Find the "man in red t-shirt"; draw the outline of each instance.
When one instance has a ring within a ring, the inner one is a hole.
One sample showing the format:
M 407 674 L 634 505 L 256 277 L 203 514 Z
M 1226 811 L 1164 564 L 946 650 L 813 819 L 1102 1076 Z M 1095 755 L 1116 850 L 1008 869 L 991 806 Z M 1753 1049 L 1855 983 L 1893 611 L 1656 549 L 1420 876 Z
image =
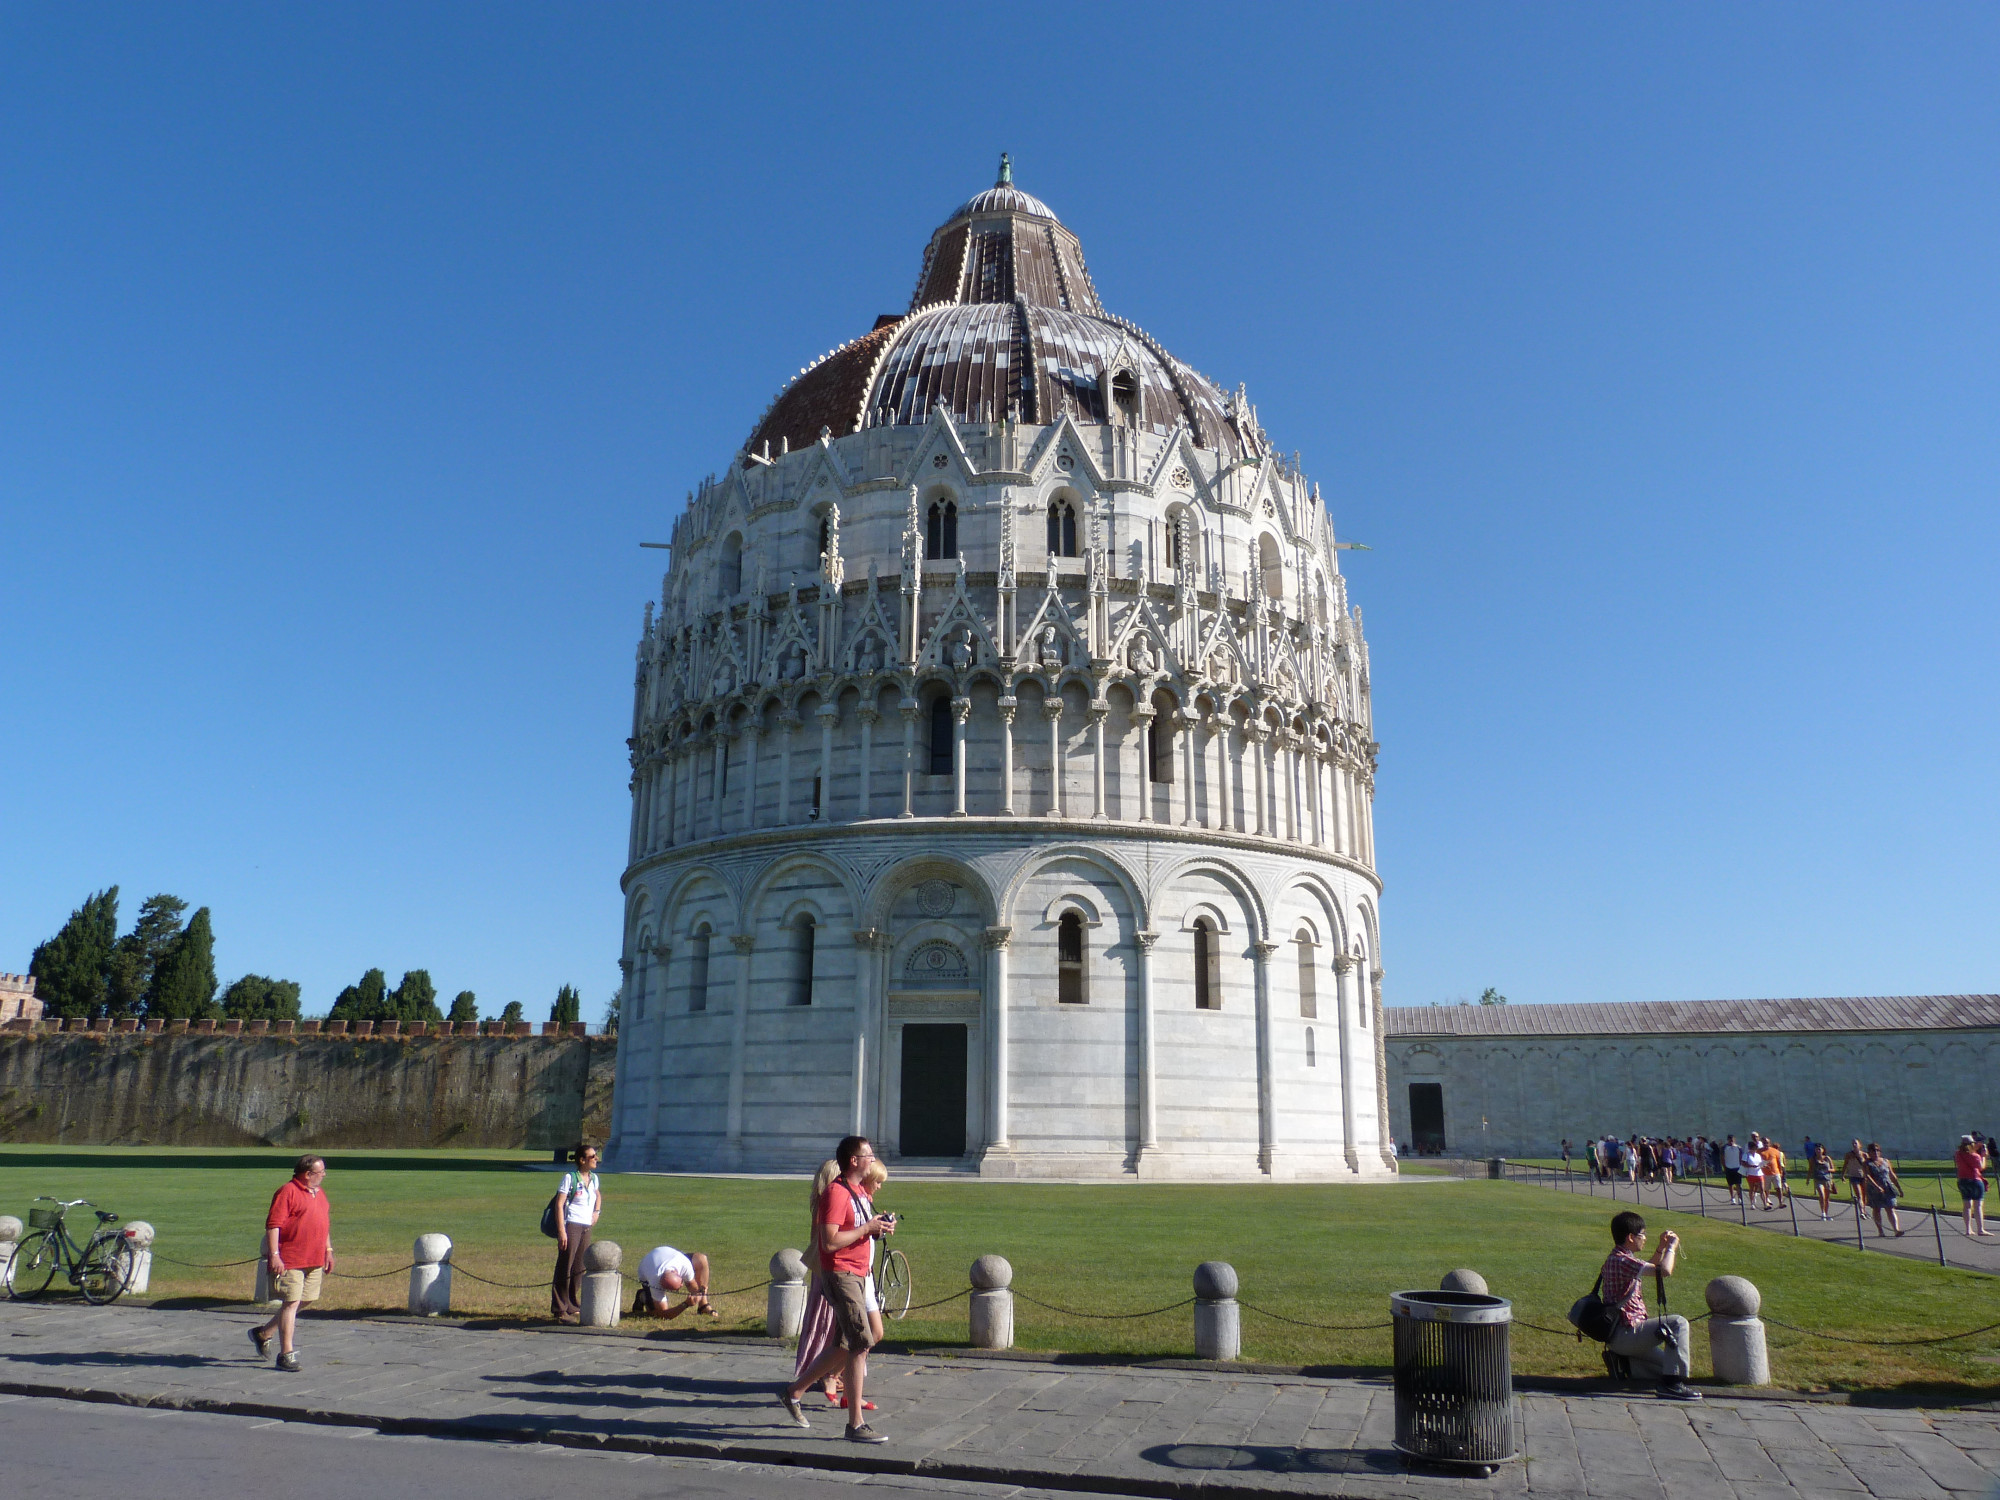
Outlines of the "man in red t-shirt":
M 871 1143 L 864 1137 L 851 1136 L 842 1140 L 834 1155 L 842 1175 L 827 1187 L 817 1210 L 820 1228 L 822 1288 L 834 1314 L 834 1340 L 814 1367 L 777 1394 L 795 1426 L 809 1426 L 799 1401 L 805 1392 L 840 1366 L 848 1406 L 847 1439 L 864 1443 L 881 1443 L 887 1439 L 863 1420 L 866 1355 L 873 1341 L 864 1285 L 872 1261 L 872 1242 L 895 1231 L 894 1215 L 876 1215 L 863 1187 L 863 1178 L 874 1156 Z
M 263 1251 L 273 1293 L 282 1304 L 278 1313 L 263 1325 L 249 1331 L 249 1336 L 260 1357 L 268 1355 L 274 1332 L 280 1340 L 279 1369 L 296 1372 L 301 1368 L 293 1343 L 299 1306 L 320 1297 L 324 1272 L 331 1271 L 334 1258 L 330 1243 L 330 1208 L 322 1186 L 327 1171 L 323 1157 L 305 1155 L 296 1162 L 292 1179 L 277 1190 L 268 1213 Z

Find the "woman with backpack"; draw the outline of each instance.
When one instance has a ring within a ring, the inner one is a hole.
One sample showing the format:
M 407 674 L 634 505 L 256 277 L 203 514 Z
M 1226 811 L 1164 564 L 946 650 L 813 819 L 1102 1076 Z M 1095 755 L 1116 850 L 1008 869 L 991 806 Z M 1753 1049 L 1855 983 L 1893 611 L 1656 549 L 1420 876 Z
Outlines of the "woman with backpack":
M 561 1324 L 579 1323 L 581 1286 L 584 1273 L 584 1256 L 602 1209 L 601 1189 L 596 1168 L 600 1157 L 596 1147 L 584 1142 L 573 1152 L 577 1170 L 563 1175 L 552 1205 L 558 1250 L 552 1277 L 551 1294 L 552 1317 Z

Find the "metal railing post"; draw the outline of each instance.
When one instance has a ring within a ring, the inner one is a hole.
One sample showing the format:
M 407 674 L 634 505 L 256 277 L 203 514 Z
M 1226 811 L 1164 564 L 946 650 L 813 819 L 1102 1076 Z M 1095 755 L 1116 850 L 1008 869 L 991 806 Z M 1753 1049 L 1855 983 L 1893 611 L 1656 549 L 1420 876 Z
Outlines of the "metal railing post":
M 1941 1233 L 1940 1211 L 1934 1209 L 1931 1213 L 1936 1239 L 1940 1267 L 1947 1264 Z

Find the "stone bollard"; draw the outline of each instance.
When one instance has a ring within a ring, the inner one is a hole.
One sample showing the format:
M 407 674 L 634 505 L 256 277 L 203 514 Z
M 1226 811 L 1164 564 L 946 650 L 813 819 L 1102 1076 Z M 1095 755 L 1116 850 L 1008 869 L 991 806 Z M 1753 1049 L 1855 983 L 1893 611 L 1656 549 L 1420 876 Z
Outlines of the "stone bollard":
M 807 1295 L 807 1270 L 802 1252 L 785 1247 L 769 1260 L 770 1285 L 767 1291 L 767 1336 L 790 1340 L 800 1334 Z
M 0 1288 L 10 1284 L 12 1264 L 24 1227 L 20 1218 L 10 1215 L 0 1215 Z
M 450 1313 L 452 1241 L 443 1233 L 425 1233 L 414 1240 L 409 1286 L 408 1311 L 415 1315 L 432 1316 Z
M 1008 1261 L 996 1253 L 979 1256 L 971 1265 L 969 1275 L 973 1290 L 970 1301 L 970 1343 L 977 1348 L 1002 1350 L 1013 1348 L 1014 1324 L 1014 1302 L 1011 1286 L 1012 1269 Z
M 156 1229 L 147 1221 L 130 1221 L 125 1227 L 124 1237 L 133 1252 L 132 1271 L 125 1289 L 127 1293 L 143 1295 L 149 1292 L 151 1266 L 153 1257 L 152 1246 L 156 1236 Z
M 1730 1385 L 1765 1386 L 1771 1383 L 1764 1324 L 1758 1316 L 1762 1296 L 1752 1282 L 1738 1276 L 1725 1276 L 1712 1279 L 1705 1288 L 1705 1297 L 1710 1313 L 1707 1323 L 1713 1372 L 1718 1380 Z
M 1440 1291 L 1469 1293 L 1483 1296 L 1490 1295 L 1488 1284 L 1478 1272 L 1462 1268 L 1447 1273 L 1440 1282 Z
M 614 1327 L 619 1323 L 622 1297 L 621 1248 L 610 1240 L 597 1240 L 585 1249 L 579 1321 L 583 1327 Z
M 1195 1270 L 1193 1284 L 1197 1300 L 1195 1308 L 1195 1354 L 1198 1359 L 1230 1361 L 1240 1358 L 1240 1310 L 1235 1298 L 1239 1282 L 1234 1268 L 1226 1262 L 1202 1262 Z
M 253 1301 L 263 1304 L 275 1304 L 279 1301 L 273 1288 L 266 1253 L 266 1242 L 261 1236 L 256 1245 L 255 1282 Z

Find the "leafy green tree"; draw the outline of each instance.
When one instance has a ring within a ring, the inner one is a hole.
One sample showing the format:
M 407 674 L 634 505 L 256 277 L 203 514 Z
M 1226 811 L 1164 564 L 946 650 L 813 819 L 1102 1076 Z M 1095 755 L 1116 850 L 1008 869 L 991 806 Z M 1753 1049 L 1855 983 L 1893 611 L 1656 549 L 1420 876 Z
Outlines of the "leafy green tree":
M 213 1017 L 217 984 L 213 956 L 213 936 L 209 907 L 200 907 L 160 959 L 154 971 L 146 1002 L 147 1016 L 168 1019 L 197 1019 Z
M 221 1006 L 224 1017 L 248 1020 L 296 1020 L 300 1018 L 301 1002 L 301 987 L 297 982 L 273 979 L 255 974 L 246 974 L 224 989 Z
M 187 901 L 163 892 L 145 900 L 132 932 L 117 940 L 109 971 L 110 1013 L 121 1016 L 138 1014 L 147 1005 L 158 966 L 182 934 Z
M 479 1019 L 478 1008 L 474 992 L 468 990 L 459 992 L 453 1001 L 447 1019 L 454 1024 L 458 1024 L 471 1022 L 476 1023 Z
M 521 1001 L 510 1001 L 505 1005 L 499 1019 L 505 1025 L 511 1025 L 522 1022 L 524 1018 L 524 1011 Z
M 387 1017 L 387 986 L 385 973 L 380 968 L 370 968 L 358 984 L 346 987 L 339 993 L 329 1014 L 329 1020 L 354 1022 L 379 1020 Z
M 560 987 L 549 1017 L 551 1022 L 564 1023 L 572 1023 L 580 1019 L 580 996 L 573 986 L 566 984 Z
M 107 972 L 116 943 L 118 889 L 116 885 L 87 897 L 55 935 L 35 948 L 28 971 L 37 981 L 37 995 L 44 1003 L 48 1014 L 69 1017 L 93 1017 L 108 1003 Z
M 388 1018 L 401 1020 L 406 1023 L 442 1021 L 444 1017 L 436 1002 L 436 988 L 427 970 L 419 969 L 406 972 L 388 1003 Z
M 1483 1006 L 1503 1006 L 1508 1003 L 1507 998 L 1492 987 L 1489 987 L 1482 992 L 1479 1003 Z
M 613 989 L 607 1005 L 604 1027 L 606 1034 L 615 1034 L 618 1029 L 622 1004 L 623 986 Z

